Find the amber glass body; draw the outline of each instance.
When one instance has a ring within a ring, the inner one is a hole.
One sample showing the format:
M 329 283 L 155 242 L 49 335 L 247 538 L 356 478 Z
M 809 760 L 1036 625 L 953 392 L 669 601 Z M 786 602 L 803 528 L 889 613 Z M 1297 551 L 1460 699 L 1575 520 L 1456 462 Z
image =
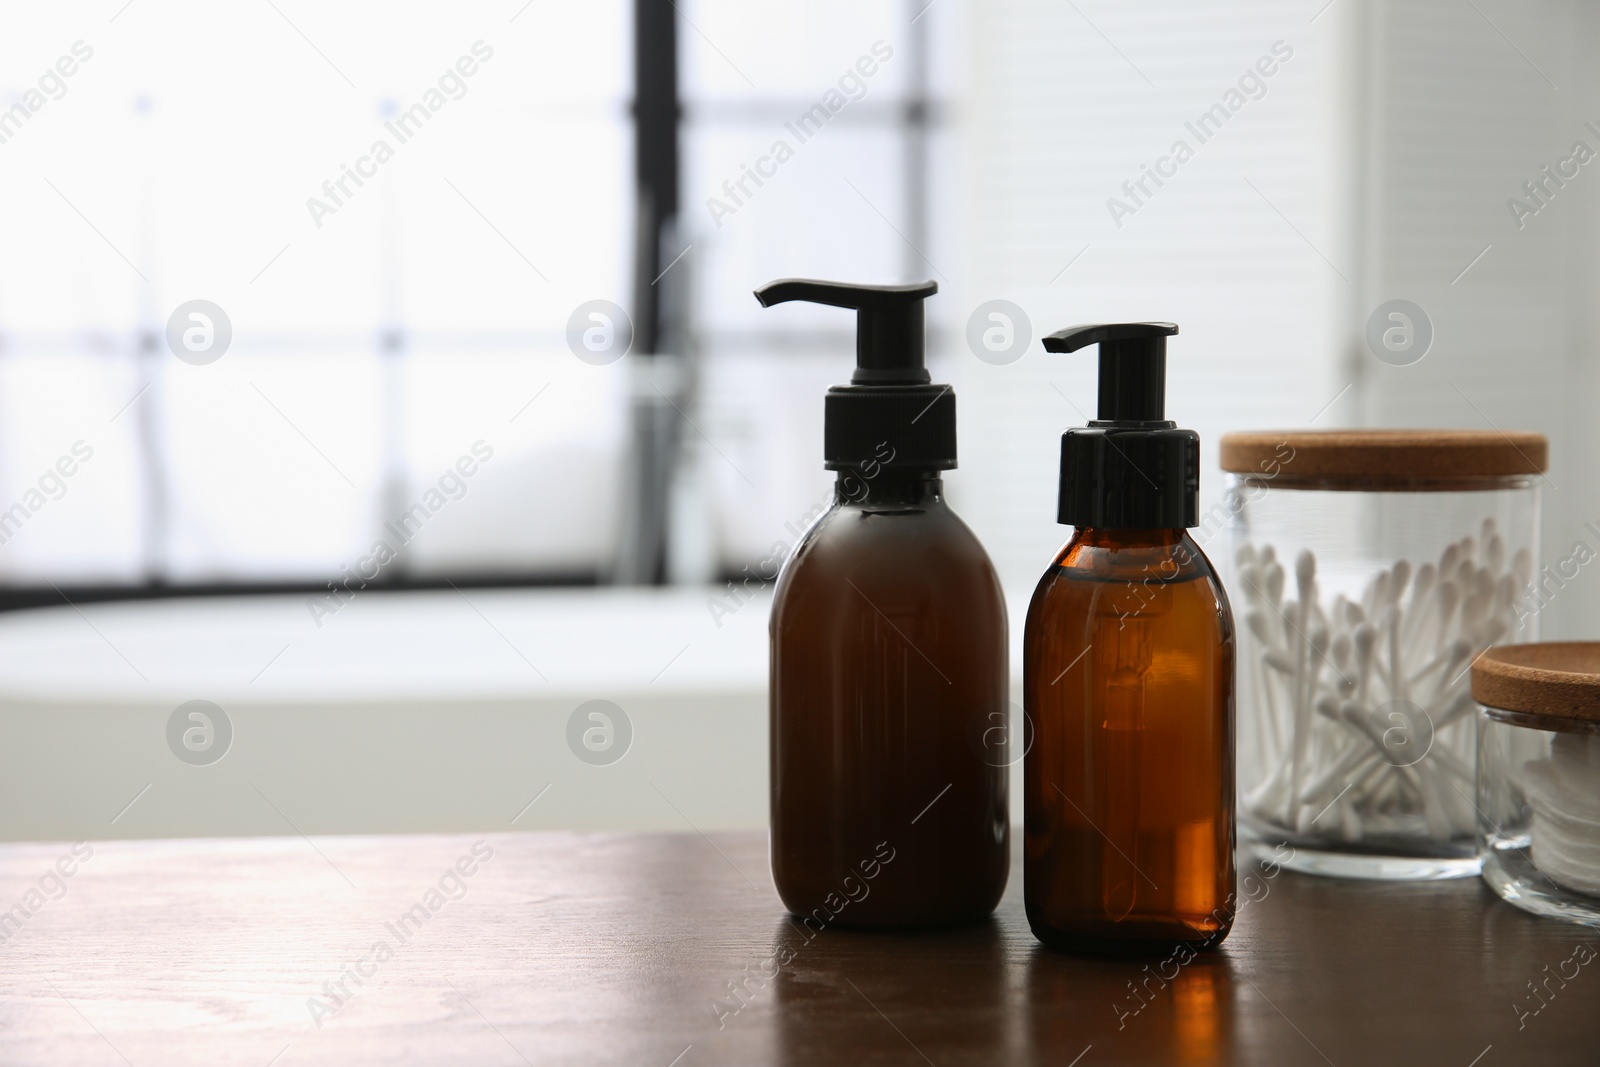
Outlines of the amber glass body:
M 1031 602 L 1025 628 L 1024 704 L 1035 734 L 1025 758 L 1025 905 L 1032 932 L 1049 946 L 1095 953 L 1155 953 L 1179 945 L 1213 947 L 1228 934 L 1235 910 L 1233 627 L 1225 592 L 1198 545 L 1182 529 L 1145 531 L 1079 529 L 1042 578 Z
M 937 472 L 905 473 L 881 470 L 873 479 L 842 475 L 834 504 L 809 530 L 779 576 L 771 618 L 770 753 L 771 861 L 777 890 L 789 911 L 825 926 L 880 928 L 941 926 L 976 921 L 992 913 L 1004 889 L 1009 869 L 1008 762 L 1003 738 L 1008 702 L 1007 617 L 998 577 L 977 538 L 946 504 Z

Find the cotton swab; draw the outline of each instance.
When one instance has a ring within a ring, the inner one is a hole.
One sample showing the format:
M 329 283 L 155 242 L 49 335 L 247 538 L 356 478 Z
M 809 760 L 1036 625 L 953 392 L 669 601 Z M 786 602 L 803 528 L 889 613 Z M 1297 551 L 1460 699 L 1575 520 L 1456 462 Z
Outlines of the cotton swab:
M 1448 843 L 1475 832 L 1472 805 L 1457 798 L 1458 786 L 1470 786 L 1475 747 L 1475 725 L 1466 668 L 1478 652 L 1512 632 L 1517 621 L 1517 594 L 1533 575 L 1529 550 L 1510 551 L 1490 518 L 1468 535 L 1444 547 L 1438 559 L 1416 565 L 1403 559 L 1377 573 L 1356 593 L 1323 599 L 1315 553 L 1304 549 L 1294 556 L 1292 600 L 1284 600 L 1289 577 L 1272 544 L 1243 545 L 1236 556 L 1244 595 L 1244 620 L 1254 651 L 1264 742 L 1254 749 L 1254 785 L 1241 801 L 1251 816 L 1289 831 L 1313 831 L 1351 843 L 1399 836 Z

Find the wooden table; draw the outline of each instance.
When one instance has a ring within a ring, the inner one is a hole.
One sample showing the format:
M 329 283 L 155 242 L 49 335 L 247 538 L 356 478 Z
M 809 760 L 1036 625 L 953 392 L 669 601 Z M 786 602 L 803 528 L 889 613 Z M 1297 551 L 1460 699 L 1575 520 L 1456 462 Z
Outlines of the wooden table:
M 1133 992 L 1145 964 L 1072 958 L 1042 949 L 1027 932 L 1017 874 L 995 920 L 972 929 L 917 935 L 824 932 L 808 940 L 781 911 L 768 876 L 764 834 L 527 834 L 101 842 L 86 859 L 63 844 L 0 847 L 0 907 L 22 906 L 0 933 L 0 1064 L 270 1065 L 383 1063 L 700 1065 L 705 1064 L 1256 1064 L 1555 1065 L 1600 1064 L 1600 962 L 1573 963 L 1579 944 L 1600 948 L 1600 930 L 1535 919 L 1496 900 L 1479 881 L 1398 885 L 1324 880 L 1283 871 L 1257 882 L 1225 947 Z M 1538 1014 L 1530 991 L 1530 981 L 1549 989 Z

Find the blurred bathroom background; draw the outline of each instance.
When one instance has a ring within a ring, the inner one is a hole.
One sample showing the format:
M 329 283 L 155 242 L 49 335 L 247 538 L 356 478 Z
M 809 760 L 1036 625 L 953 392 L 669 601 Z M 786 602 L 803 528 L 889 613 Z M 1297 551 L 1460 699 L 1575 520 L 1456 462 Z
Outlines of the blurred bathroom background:
M 1040 335 L 1086 320 L 1172 319 L 1168 414 L 1203 437 L 1202 510 L 1222 500 L 1215 442 L 1229 429 L 1402 426 L 1541 430 L 1553 444 L 1544 495 L 1544 559 L 1600 542 L 1598 196 L 1600 137 L 1600 11 L 1577 0 L 1215 0 L 866 0 L 625 0 L 225 5 L 112 0 L 9 8 L 0 23 L 0 609 L 0 839 L 551 828 L 705 830 L 766 825 L 766 619 L 772 569 L 832 491 L 821 462 L 822 394 L 852 368 L 852 317 L 832 308 L 759 309 L 750 290 L 778 276 L 940 284 L 928 306 L 931 372 L 958 392 L 961 461 L 945 486 L 1003 575 L 1019 647 L 1023 607 L 1066 530 L 1054 522 L 1059 432 L 1094 416 L 1093 362 L 1043 353 Z M 1585 570 L 1560 582 L 1540 620 L 1544 637 L 1600 637 L 1600 582 Z M 1431 340 L 1416 359 L 1382 359 L 1367 343 L 1369 318 L 1394 299 L 1417 305 Z M 217 758 L 187 758 L 173 716 L 201 700 Z M 194 323 L 226 349 L 208 361 L 181 340 Z

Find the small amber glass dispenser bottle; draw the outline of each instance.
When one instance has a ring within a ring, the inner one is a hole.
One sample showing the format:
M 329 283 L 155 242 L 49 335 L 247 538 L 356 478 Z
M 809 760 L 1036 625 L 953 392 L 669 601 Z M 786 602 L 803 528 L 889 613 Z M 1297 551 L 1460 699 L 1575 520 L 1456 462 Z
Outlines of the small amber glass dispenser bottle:
M 1036 734 L 1025 759 L 1025 905 L 1032 932 L 1048 946 L 1093 953 L 1151 953 L 1216 946 L 1231 928 L 1235 903 L 1234 843 L 1233 627 L 1228 602 L 1210 563 L 1186 530 L 1197 525 L 1199 438 L 1164 418 L 1166 338 L 1179 332 L 1173 323 L 1132 323 L 1073 327 L 1045 338 L 1046 350 L 1065 353 L 1100 344 L 1098 419 L 1063 434 L 1058 520 L 1075 530 L 1036 588 L 1025 625 L 1024 704 Z
M 882 287 L 787 279 L 756 292 L 763 306 L 798 299 L 857 309 L 857 366 L 849 385 L 830 388 L 825 403 L 824 465 L 838 474 L 834 503 L 806 532 L 779 575 L 771 616 L 770 751 L 771 856 L 774 879 L 783 903 L 809 927 L 921 928 L 977 921 L 991 914 L 1005 888 L 1009 866 L 1008 778 L 1004 739 L 1009 681 L 1006 610 L 998 577 L 980 542 L 946 503 L 940 473 L 956 466 L 955 396 L 948 386 L 933 385 L 924 364 L 924 302 L 937 284 Z

